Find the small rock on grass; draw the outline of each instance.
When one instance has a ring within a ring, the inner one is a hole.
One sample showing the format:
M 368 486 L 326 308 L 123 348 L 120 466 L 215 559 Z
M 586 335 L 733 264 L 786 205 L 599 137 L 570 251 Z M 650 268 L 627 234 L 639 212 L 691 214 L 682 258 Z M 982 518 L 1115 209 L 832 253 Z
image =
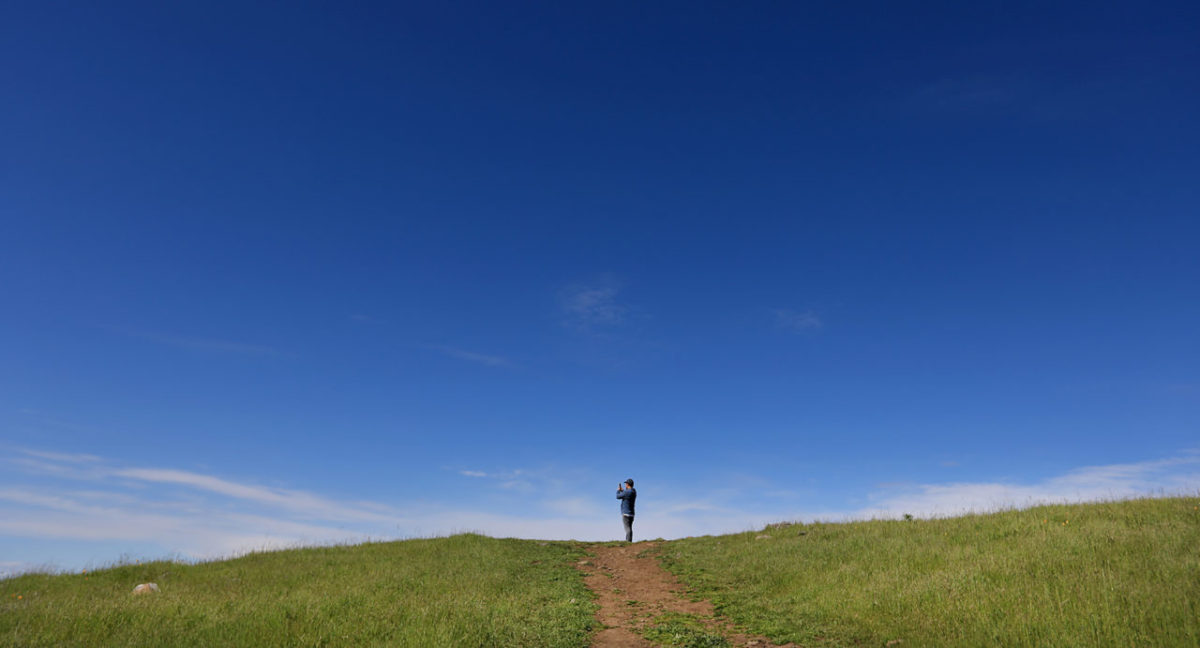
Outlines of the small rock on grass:
M 143 583 L 138 585 L 133 589 L 132 593 L 139 595 L 141 594 L 156 593 L 160 590 L 156 583 Z

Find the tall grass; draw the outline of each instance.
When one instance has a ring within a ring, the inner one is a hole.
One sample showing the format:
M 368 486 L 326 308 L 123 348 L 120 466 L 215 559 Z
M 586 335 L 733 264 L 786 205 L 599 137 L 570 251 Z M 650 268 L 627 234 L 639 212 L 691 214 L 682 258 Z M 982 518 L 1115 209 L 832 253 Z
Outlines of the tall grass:
M 778 642 L 793 641 L 808 646 L 880 646 L 896 638 L 911 646 L 1200 646 L 1200 498 L 1162 498 L 1090 504 L 1052 506 L 947 519 L 778 526 L 739 535 L 685 539 L 665 545 L 660 556 L 666 566 L 738 624 Z
M 57 575 L 29 574 L 0 582 L 0 646 L 499 646 L 581 648 L 589 643 L 595 605 L 571 562 L 583 554 L 578 544 L 491 539 L 474 534 L 445 538 L 261 553 L 221 562 L 194 564 L 163 562 L 119 566 L 84 574 Z M 133 585 L 153 581 L 161 587 L 159 594 L 131 596 Z

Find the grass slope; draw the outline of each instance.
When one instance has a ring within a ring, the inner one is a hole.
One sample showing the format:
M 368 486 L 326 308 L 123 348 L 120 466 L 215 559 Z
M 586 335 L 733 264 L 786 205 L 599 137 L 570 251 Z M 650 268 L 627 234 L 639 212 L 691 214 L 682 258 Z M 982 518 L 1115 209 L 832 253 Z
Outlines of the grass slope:
M 806 646 L 879 646 L 898 638 L 907 646 L 1200 646 L 1200 498 L 1163 498 L 1091 504 L 1053 506 L 947 519 L 774 526 L 762 532 L 686 539 L 667 544 L 660 555 L 664 565 L 738 624 L 778 642 L 794 641 Z
M 1200 645 L 1200 498 L 1169 498 L 1038 508 L 948 519 L 775 526 L 760 532 L 672 541 L 661 546 L 662 563 L 739 625 L 781 643 L 791 640 L 806 646 L 880 646 L 897 638 L 909 646 L 1193 646 Z M 0 646 L 492 646 L 581 648 L 590 642 L 595 606 L 572 562 L 583 555 L 584 544 L 493 539 L 469 534 L 447 538 L 261 553 L 227 561 L 194 565 L 164 562 L 120 566 L 84 574 L 22 576 L 0 582 Z M 163 591 L 155 595 L 131 596 L 133 584 L 156 581 Z M 658 641 L 688 633 L 681 623 L 663 629 Z
M 167 562 L 126 565 L 78 575 L 26 575 L 0 582 L 0 646 L 495 646 L 581 648 L 589 643 L 595 605 L 571 562 L 583 554 L 578 544 L 493 539 L 471 534 L 445 538 L 260 553 L 226 561 L 193 565 Z M 134 596 L 130 593 L 135 584 L 154 581 L 162 588 L 159 594 Z

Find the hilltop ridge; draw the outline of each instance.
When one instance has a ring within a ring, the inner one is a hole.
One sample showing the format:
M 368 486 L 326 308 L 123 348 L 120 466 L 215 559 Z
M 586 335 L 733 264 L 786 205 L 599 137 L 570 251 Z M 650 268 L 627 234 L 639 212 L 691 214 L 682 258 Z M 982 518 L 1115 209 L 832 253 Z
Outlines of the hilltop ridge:
M 943 519 L 771 525 L 759 531 L 631 545 L 632 556 L 659 561 L 687 588 L 686 597 L 711 601 L 714 619 L 664 609 L 639 617 L 633 627 L 650 646 L 730 645 L 754 634 L 781 645 L 827 646 L 908 645 L 935 646 L 1005 645 L 1010 646 L 1198 645 L 1200 633 L 1200 497 L 1173 497 L 1041 507 Z M 609 578 L 580 562 L 593 562 L 596 549 L 619 544 L 499 539 L 464 533 L 452 537 L 274 551 L 200 564 L 156 561 L 69 574 L 28 574 L 0 581 L 0 646 L 363 646 L 500 646 L 585 648 L 607 627 L 596 616 L 596 583 L 589 591 L 584 578 Z M 133 597 L 131 589 L 142 582 L 157 582 L 160 593 Z

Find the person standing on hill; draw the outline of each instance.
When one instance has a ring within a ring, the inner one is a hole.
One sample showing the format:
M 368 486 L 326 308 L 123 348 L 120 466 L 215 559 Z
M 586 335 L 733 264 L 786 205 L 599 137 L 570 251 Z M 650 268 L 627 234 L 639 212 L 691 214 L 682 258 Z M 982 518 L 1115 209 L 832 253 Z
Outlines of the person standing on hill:
M 616 498 L 622 501 L 620 506 L 626 537 L 626 542 L 632 542 L 633 534 L 632 528 L 635 512 L 635 504 L 637 493 L 634 487 L 634 480 L 631 478 L 626 480 L 623 484 L 619 484 L 618 490 L 616 494 Z

